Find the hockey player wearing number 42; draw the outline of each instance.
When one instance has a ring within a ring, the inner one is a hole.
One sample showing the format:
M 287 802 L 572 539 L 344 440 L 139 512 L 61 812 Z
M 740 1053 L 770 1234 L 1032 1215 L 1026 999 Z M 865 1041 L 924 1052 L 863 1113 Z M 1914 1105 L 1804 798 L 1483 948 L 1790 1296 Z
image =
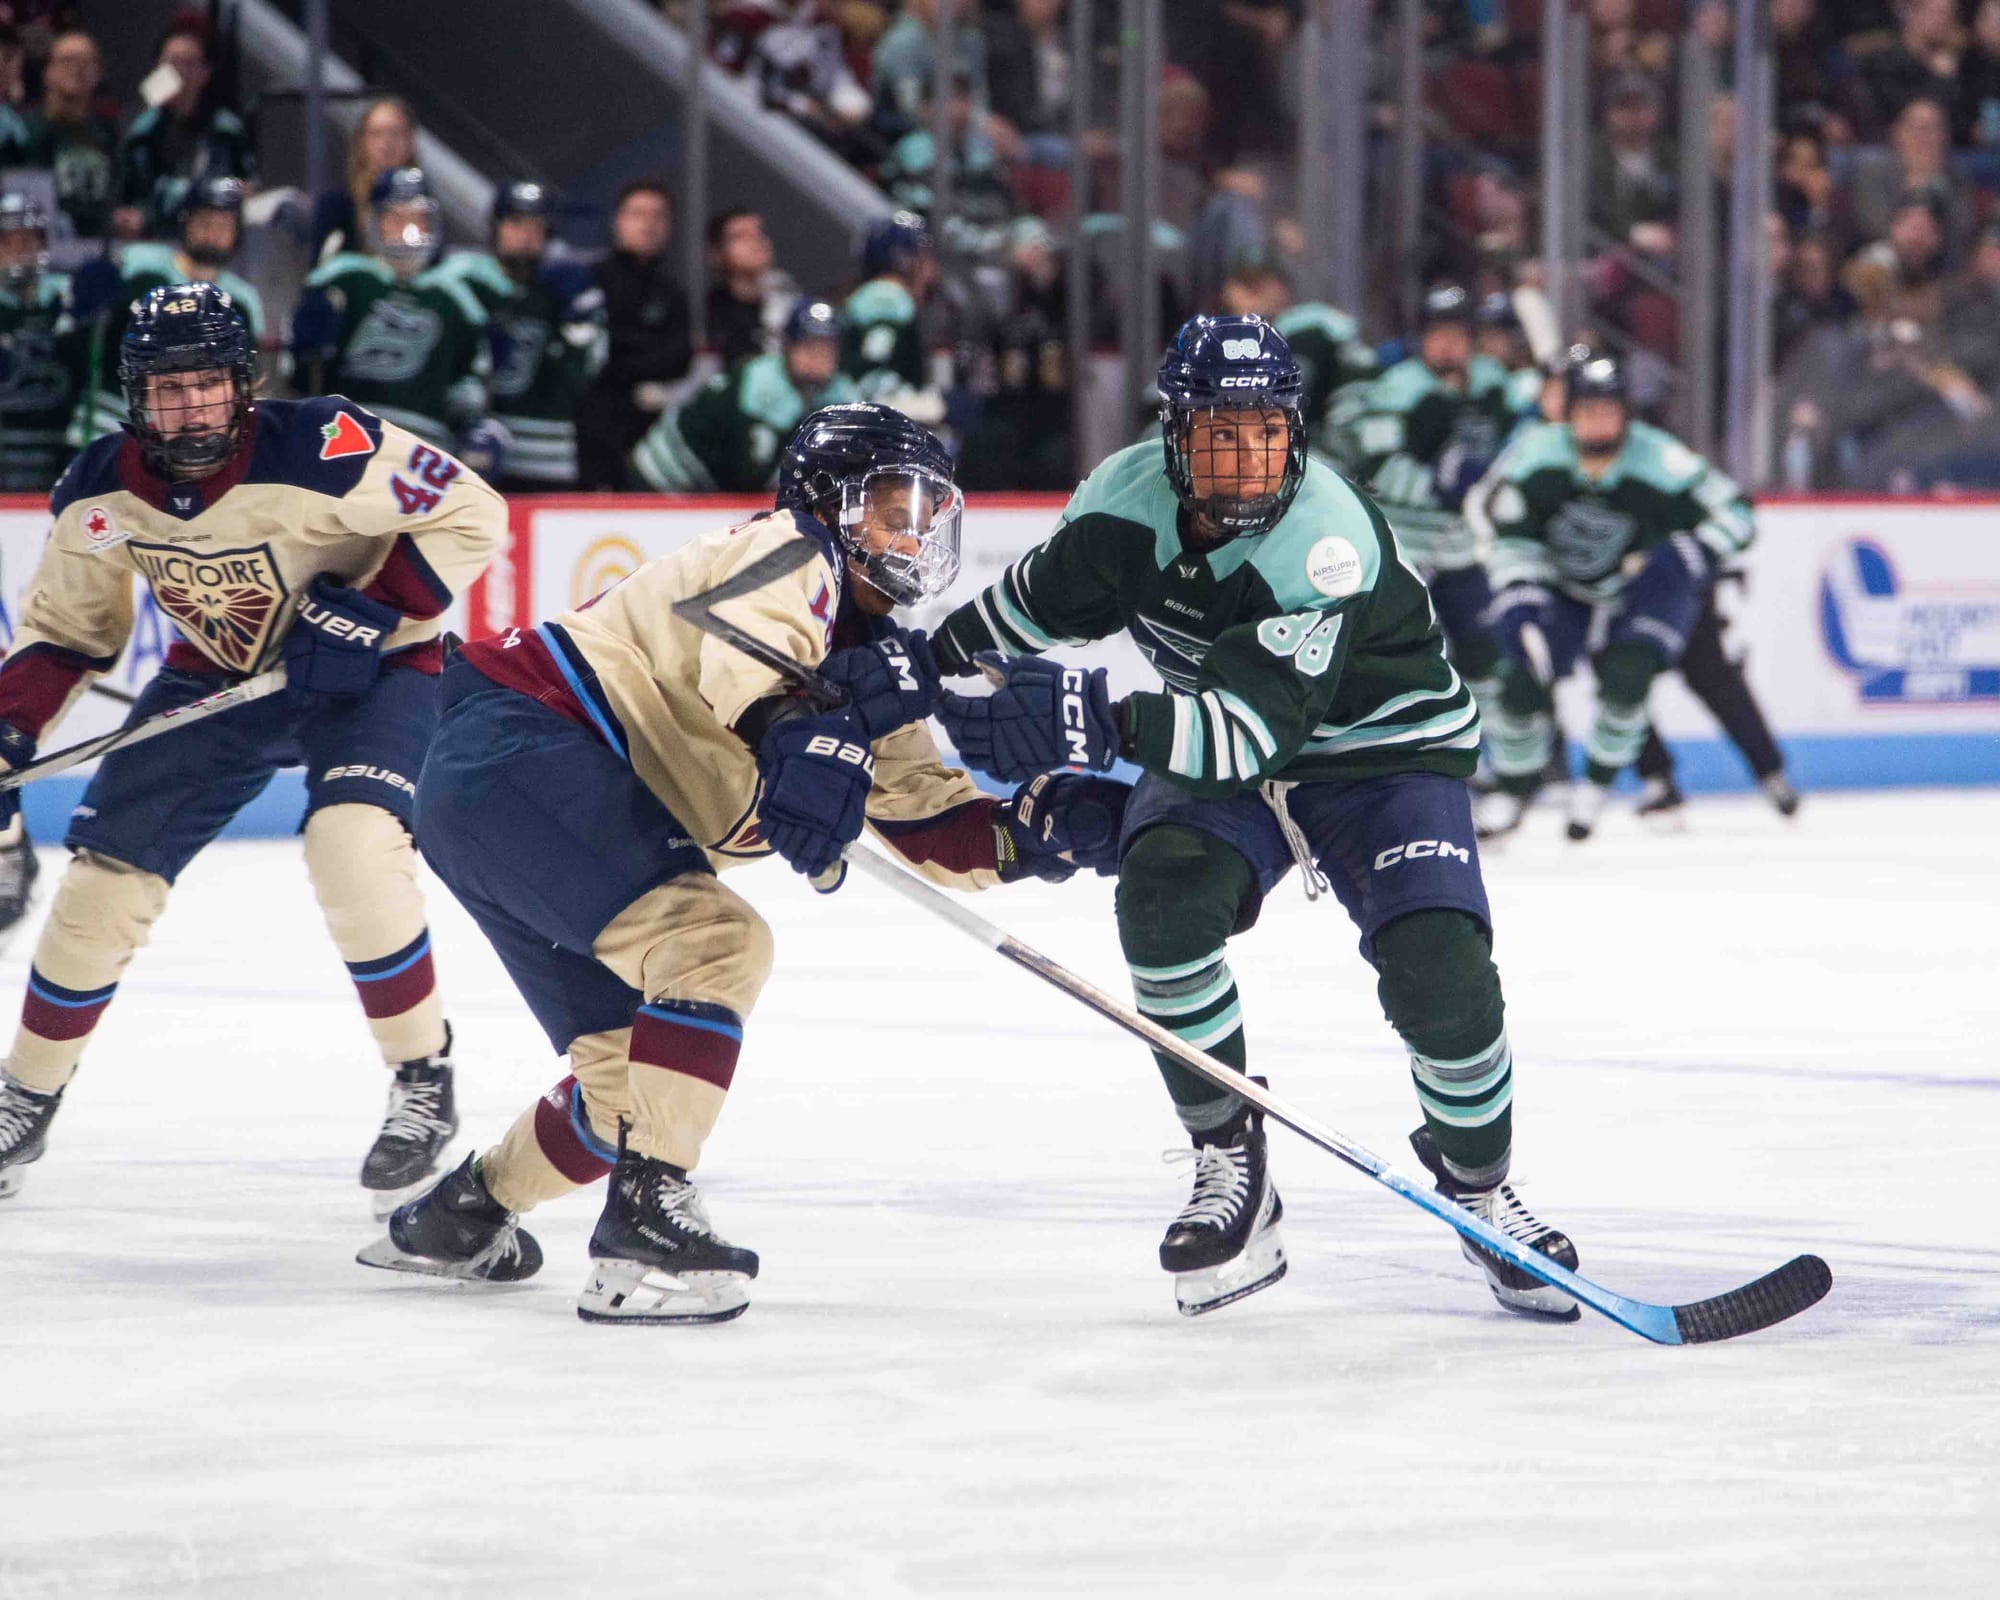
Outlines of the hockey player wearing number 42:
M 253 348 L 227 293 L 195 282 L 151 290 L 134 311 L 122 345 L 127 430 L 92 442 L 50 496 L 53 525 L 0 676 L 0 760 L 19 768 L 91 677 L 117 660 L 133 623 L 133 575 L 144 578 L 177 637 L 130 715 L 136 722 L 188 704 L 283 661 L 286 690 L 107 755 L 73 815 L 65 842 L 73 854 L 36 948 L 15 1040 L 0 1079 L 0 1193 L 37 1157 L 84 1048 L 183 869 L 284 766 L 307 767 L 303 844 L 309 877 L 392 1079 L 387 1117 L 361 1171 L 380 1211 L 431 1171 L 455 1127 L 449 1030 L 440 1010 L 410 828 L 416 775 L 435 722 L 440 614 L 501 546 L 506 522 L 500 498 L 458 462 L 345 400 L 253 401 Z M 0 798 L 0 823 L 19 807 L 12 791 Z
M 1011 782 L 1063 764 L 1102 770 L 1121 754 L 1144 769 L 1124 818 L 1116 900 L 1119 933 L 1141 1013 L 1238 1071 L 1247 1071 L 1245 1031 L 1224 944 L 1256 921 L 1262 899 L 1296 863 L 1312 897 L 1330 886 L 1359 928 L 1386 1016 L 1405 1042 L 1424 1123 L 1412 1142 L 1443 1193 L 1568 1267 L 1578 1260 L 1567 1238 L 1533 1218 L 1510 1185 L 1512 1064 L 1466 785 L 1479 739 L 1479 711 L 1446 654 L 1432 602 L 1375 502 L 1305 452 L 1298 365 L 1277 330 L 1255 316 L 1194 319 L 1181 329 L 1159 373 L 1165 445 L 1138 444 L 1109 458 L 1078 488 L 1053 536 L 945 621 L 931 643 L 945 675 L 987 667 L 1006 681 L 987 698 L 945 695 L 939 714 L 966 762 Z M 1159 1248 L 1184 1313 L 1206 1312 L 1275 1282 L 1285 1267 L 1262 1127 L 1244 1101 L 1157 1057 L 1193 1151 L 1193 1192 Z M 1164 686 L 1110 702 L 1103 672 L 1060 668 L 1037 654 L 1125 630 L 1153 663 Z M 1504 1306 L 1567 1320 L 1578 1314 L 1571 1298 L 1468 1246 Z
M 923 724 L 939 687 L 923 637 L 893 627 L 890 608 L 941 593 L 957 571 L 960 499 L 943 446 L 920 426 L 886 407 L 855 402 L 806 417 L 782 453 L 776 511 L 696 540 L 553 621 L 467 646 L 445 673 L 443 718 L 418 786 L 418 839 L 427 859 L 483 928 L 569 1073 L 488 1149 L 391 1217 L 388 1235 L 360 1253 L 363 1264 L 448 1278 L 513 1281 L 533 1275 L 543 1257 L 518 1214 L 605 1176 L 610 1181 L 577 1311 L 586 1321 L 661 1323 L 724 1321 L 746 1308 L 758 1256 L 717 1237 L 690 1176 L 732 1083 L 745 1024 L 772 962 L 769 930 L 717 872 L 776 853 L 822 886 L 866 821 L 903 859 L 933 881 L 972 890 L 1030 875 L 1061 880 L 1081 866 L 1109 870 L 1127 786 L 1072 774 L 1034 781 L 1005 803 L 983 796 L 964 772 L 944 767 Z M 850 690 L 848 708 L 818 713 L 770 667 L 677 615 L 673 607 L 791 554 L 791 566 L 715 606 L 749 636 Z

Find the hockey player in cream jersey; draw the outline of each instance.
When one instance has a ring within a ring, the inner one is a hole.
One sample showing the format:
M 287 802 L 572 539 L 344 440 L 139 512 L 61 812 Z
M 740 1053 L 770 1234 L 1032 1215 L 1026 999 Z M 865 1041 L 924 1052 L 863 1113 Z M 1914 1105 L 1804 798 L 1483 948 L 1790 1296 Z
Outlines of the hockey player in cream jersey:
M 744 1310 L 758 1257 L 715 1236 L 690 1176 L 731 1084 L 744 1027 L 772 961 L 769 930 L 716 873 L 775 853 L 822 885 L 865 823 L 926 878 L 972 890 L 1027 875 L 1064 879 L 1080 865 L 1110 871 L 1126 787 L 1073 774 L 1039 778 L 1003 804 L 942 763 L 923 724 L 939 687 L 925 639 L 889 624 L 890 607 L 942 592 L 956 571 L 960 498 L 941 444 L 888 407 L 859 403 L 824 408 L 805 419 L 783 452 L 777 511 L 696 540 L 558 619 L 469 645 L 446 671 L 443 719 L 419 783 L 418 837 L 426 858 L 482 926 L 569 1072 L 494 1145 L 392 1216 L 389 1235 L 360 1254 L 365 1264 L 452 1278 L 522 1279 L 540 1267 L 540 1247 L 516 1225 L 517 1214 L 606 1175 L 611 1179 L 578 1312 L 588 1321 L 720 1321 Z M 676 615 L 673 607 L 790 548 L 801 558 L 790 571 L 718 606 L 718 615 L 850 691 L 847 709 L 817 713 L 770 668 Z
M 133 575 L 145 578 L 178 637 L 131 714 L 136 721 L 186 704 L 283 661 L 287 690 L 108 755 L 70 821 L 70 863 L 36 948 L 18 1030 L 0 1082 L 0 1191 L 36 1158 L 85 1045 L 183 868 L 283 766 L 307 767 L 304 852 L 317 897 L 393 1079 L 388 1117 L 363 1167 L 362 1183 L 387 1203 L 430 1172 L 454 1127 L 448 1029 L 439 1006 L 409 827 L 417 773 L 436 717 L 439 615 L 501 545 L 506 523 L 500 498 L 452 458 L 342 399 L 252 402 L 252 349 L 228 295 L 206 283 L 152 290 L 134 312 L 122 349 L 129 431 L 95 440 L 71 466 L 50 497 L 54 523 L 0 676 L 0 760 L 19 768 L 91 677 L 114 665 L 133 623 Z M 0 799 L 0 824 L 19 803 L 12 792 Z

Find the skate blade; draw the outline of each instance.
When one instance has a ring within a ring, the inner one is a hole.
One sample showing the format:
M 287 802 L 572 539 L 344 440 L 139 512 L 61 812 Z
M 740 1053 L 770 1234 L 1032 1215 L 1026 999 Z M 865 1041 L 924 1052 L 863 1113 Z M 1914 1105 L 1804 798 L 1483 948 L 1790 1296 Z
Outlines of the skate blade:
M 593 1258 L 590 1275 L 577 1301 L 577 1316 L 586 1322 L 649 1325 L 718 1323 L 736 1318 L 749 1306 L 749 1277 L 737 1272 L 693 1272 L 671 1273 L 630 1261 Z
M 377 1190 L 364 1188 L 369 1201 L 373 1220 L 384 1224 L 400 1206 L 422 1197 L 461 1161 L 465 1153 L 464 1142 L 455 1139 L 442 1149 L 429 1170 L 411 1183 L 397 1188 Z
M 496 1289 L 511 1288 L 528 1280 L 524 1279 L 496 1280 L 486 1276 L 472 1262 L 446 1262 L 404 1253 L 386 1233 L 382 1238 L 366 1246 L 355 1254 L 357 1264 L 379 1269 Z
M 1580 1308 L 1573 1298 L 1561 1290 L 1549 1285 L 1538 1284 L 1530 1288 L 1514 1288 L 1495 1281 L 1489 1264 L 1461 1240 L 1462 1254 L 1481 1270 L 1496 1300 L 1502 1307 L 1514 1313 L 1542 1320 L 1569 1323 L 1580 1319 Z
M 17 1194 L 23 1186 L 25 1175 L 19 1167 L 11 1167 L 0 1170 L 0 1200 L 5 1200 Z
M 1288 1264 L 1276 1228 L 1268 1227 L 1252 1238 L 1240 1255 L 1216 1267 L 1175 1275 L 1176 1307 L 1183 1316 L 1199 1316 L 1227 1306 L 1274 1284 L 1286 1275 Z

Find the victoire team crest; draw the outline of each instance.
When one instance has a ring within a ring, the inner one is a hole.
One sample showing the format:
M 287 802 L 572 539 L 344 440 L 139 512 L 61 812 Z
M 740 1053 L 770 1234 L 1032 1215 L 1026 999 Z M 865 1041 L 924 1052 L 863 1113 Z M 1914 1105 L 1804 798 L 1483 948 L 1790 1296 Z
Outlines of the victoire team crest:
M 135 566 L 149 581 L 155 600 L 183 635 L 225 670 L 248 673 L 256 668 L 281 619 L 287 617 L 289 594 L 269 545 L 197 554 L 166 545 L 133 541 L 127 547 Z

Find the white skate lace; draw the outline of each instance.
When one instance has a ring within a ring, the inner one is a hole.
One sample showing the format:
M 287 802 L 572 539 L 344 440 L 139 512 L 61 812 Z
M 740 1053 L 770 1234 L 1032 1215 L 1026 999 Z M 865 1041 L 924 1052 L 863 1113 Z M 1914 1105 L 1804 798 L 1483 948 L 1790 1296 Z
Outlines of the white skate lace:
M 1191 1224 L 1227 1228 L 1248 1198 L 1249 1190 L 1249 1164 L 1247 1151 L 1237 1146 L 1208 1145 L 1164 1151 L 1162 1160 L 1171 1165 L 1193 1161 L 1196 1165 L 1193 1193 L 1176 1220 L 1176 1226 Z
M 653 1185 L 653 1204 L 663 1215 L 678 1222 L 688 1232 L 721 1242 L 707 1217 L 698 1192 L 693 1184 L 664 1175 Z
M 1518 1242 L 1532 1246 L 1553 1231 L 1539 1222 L 1520 1200 L 1510 1184 L 1504 1183 L 1481 1195 L 1467 1196 L 1469 1208 Z
M 436 1135 L 451 1132 L 451 1124 L 439 1114 L 439 1105 L 444 1085 L 438 1081 L 409 1083 L 399 1078 L 391 1081 L 388 1107 L 380 1137 L 402 1142 L 421 1143 Z
M 45 1107 L 9 1086 L 0 1092 L 0 1151 L 8 1148 L 25 1139 L 43 1112 Z
M 1296 787 L 1295 783 L 1268 780 L 1260 786 L 1261 796 L 1274 814 L 1287 847 L 1301 870 L 1303 887 L 1308 901 L 1314 901 L 1331 887 L 1330 882 L 1319 866 L 1303 833 L 1290 814 L 1288 803 L 1290 791 Z
M 518 1235 L 518 1222 L 511 1217 L 488 1245 L 466 1263 L 465 1271 L 476 1272 L 495 1264 L 517 1261 L 521 1254 Z

